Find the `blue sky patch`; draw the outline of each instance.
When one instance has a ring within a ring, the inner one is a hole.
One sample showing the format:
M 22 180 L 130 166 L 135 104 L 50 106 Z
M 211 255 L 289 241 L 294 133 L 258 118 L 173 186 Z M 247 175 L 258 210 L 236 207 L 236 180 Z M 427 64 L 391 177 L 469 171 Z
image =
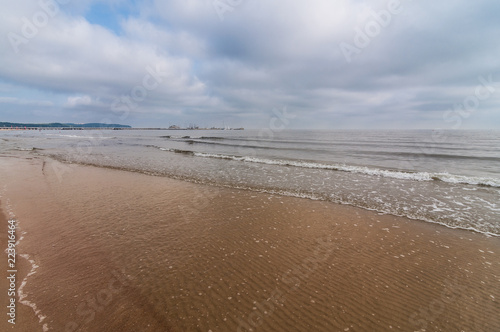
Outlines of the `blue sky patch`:
M 100 25 L 114 32 L 116 35 L 120 35 L 122 31 L 120 24 L 121 20 L 125 19 L 131 15 L 131 5 L 127 3 L 119 6 L 105 3 L 94 3 L 85 16 L 88 22 Z

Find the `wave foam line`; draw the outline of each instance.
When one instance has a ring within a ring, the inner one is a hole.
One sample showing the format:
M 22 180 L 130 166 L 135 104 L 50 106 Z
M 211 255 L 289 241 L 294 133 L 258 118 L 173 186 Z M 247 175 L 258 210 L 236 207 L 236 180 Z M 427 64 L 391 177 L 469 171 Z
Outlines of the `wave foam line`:
M 369 207 L 365 205 L 357 203 L 337 197 L 325 197 L 312 193 L 297 192 L 286 190 L 263 188 L 234 184 L 224 183 L 219 183 L 171 173 L 163 173 L 151 172 L 139 169 L 135 169 L 112 166 L 106 166 L 81 162 L 78 164 L 83 165 L 107 168 L 144 174 L 154 176 L 165 176 L 174 179 L 199 184 L 209 185 L 226 188 L 246 190 L 277 195 L 301 198 L 313 200 L 317 200 L 328 201 L 341 204 L 348 205 L 363 209 L 380 213 L 409 218 L 410 219 L 442 225 L 448 228 L 465 230 L 475 232 L 494 237 L 500 237 L 500 233 L 496 233 L 468 226 L 452 225 L 446 223 L 442 221 L 435 220 L 419 215 L 414 215 L 410 213 L 403 214 L 384 207 Z M 165 151 L 176 152 L 176 149 L 168 149 L 150 145 L 149 147 L 153 147 Z M 53 155 L 51 157 L 62 162 L 64 161 Z M 177 150 L 179 154 L 189 152 L 182 150 Z
M 360 205 L 338 198 L 333 198 L 331 196 L 329 201 L 344 205 L 347 205 L 378 213 L 391 215 L 399 217 L 404 217 L 412 220 L 416 220 L 440 225 L 452 229 L 457 229 L 479 233 L 489 237 L 500 237 L 500 234 L 480 229 L 470 226 L 451 225 L 441 221 L 437 221 L 420 215 L 415 215 L 410 213 L 404 214 L 388 209 L 382 209 L 367 207 L 369 206 Z M 239 186 L 221 185 L 221 187 L 226 187 L 270 194 L 314 200 L 325 200 L 324 198 L 311 193 L 301 193 L 285 190 L 263 189 L 252 188 L 252 187 Z
M 32 260 L 28 254 L 21 254 L 20 256 L 28 261 L 31 265 L 31 269 L 30 271 L 23 280 L 18 290 L 19 303 L 27 306 L 32 308 L 35 314 L 38 318 L 40 324 L 48 317 L 41 313 L 41 311 L 34 302 L 32 302 L 26 299 L 28 295 L 23 292 L 23 290 L 27 283 L 29 277 L 35 274 L 39 266 L 38 266 L 34 260 Z M 48 323 L 44 323 L 42 327 L 44 332 L 49 331 Z
M 27 283 L 29 277 L 36 273 L 36 269 L 39 267 L 34 260 L 32 260 L 28 254 L 20 254 L 19 256 L 27 260 L 31 265 L 31 270 L 22 281 L 17 291 L 19 300 L 19 303 L 27 306 L 32 308 L 35 314 L 38 318 L 41 324 L 46 318 L 46 316 L 42 314 L 40 309 L 37 308 L 36 304 L 28 300 L 24 300 L 27 298 L 27 294 L 24 293 L 23 290 Z M 15 244 L 17 248 L 19 244 L 24 238 L 26 232 L 21 230 L 19 226 L 19 222 L 17 222 L 18 228 L 21 234 L 21 235 Z M 10 219 L 15 219 L 15 216 L 11 209 L 10 201 L 7 206 Z M 44 332 L 49 331 L 48 323 L 44 323 L 42 327 Z
M 432 181 L 436 180 L 448 183 L 459 184 L 464 184 L 494 187 L 500 187 L 500 179 L 489 178 L 485 177 L 473 177 L 443 173 L 417 172 L 389 170 L 371 168 L 364 166 L 338 165 L 324 164 L 312 162 L 298 161 L 290 160 L 268 159 L 244 156 L 237 156 L 218 154 L 213 154 L 190 151 L 173 149 L 159 148 L 160 150 L 191 155 L 199 157 L 221 159 L 271 165 L 290 166 L 303 168 L 333 170 L 375 176 L 379 176 L 398 179 L 418 181 Z
M 226 155 L 212 154 L 193 152 L 194 156 L 249 162 L 272 165 L 290 166 L 315 169 L 335 170 L 361 174 L 386 177 L 400 179 L 420 181 L 428 181 L 439 180 L 445 182 L 488 186 L 495 187 L 500 187 L 500 181 L 495 179 L 480 177 L 472 177 L 456 175 L 445 173 L 413 172 L 409 172 L 389 170 L 371 168 L 364 166 L 338 165 L 332 165 L 310 162 L 287 160 L 281 160 L 265 159 L 253 157 L 242 157 Z
M 27 306 L 32 308 L 35 314 L 38 318 L 41 324 L 46 318 L 46 316 L 42 314 L 40 309 L 37 308 L 36 304 L 24 299 L 28 297 L 23 291 L 23 290 L 27 283 L 29 277 L 36 273 L 36 270 L 39 266 L 32 260 L 28 254 L 20 254 L 19 256 L 27 260 L 31 265 L 31 270 L 22 281 L 20 286 L 17 291 L 19 300 L 19 304 L 20 303 Z M 10 220 L 16 220 L 15 214 L 13 212 L 11 204 L 10 199 L 6 198 L 6 209 Z M 17 240 L 15 244 L 16 248 L 18 247 L 20 242 L 24 239 L 26 232 L 21 229 L 17 221 L 17 230 L 22 234 Z M 43 331 L 45 332 L 49 331 L 48 323 L 44 323 L 42 327 Z M 0 193 L 0 197 L 3 197 L 6 189 L 5 185 L 3 189 Z M 5 249 L 6 254 L 8 249 Z

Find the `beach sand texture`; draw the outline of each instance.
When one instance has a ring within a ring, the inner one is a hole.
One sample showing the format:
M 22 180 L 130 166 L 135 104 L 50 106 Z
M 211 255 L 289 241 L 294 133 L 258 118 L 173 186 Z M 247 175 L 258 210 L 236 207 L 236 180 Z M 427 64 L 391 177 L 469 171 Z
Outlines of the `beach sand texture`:
M 35 273 L 29 276 L 23 290 L 27 303 L 36 306 L 37 314 L 28 306 L 18 304 L 16 331 L 129 331 L 500 331 L 500 240 L 484 235 L 331 203 L 191 183 L 119 170 L 64 164 L 45 158 L 20 153 L 16 156 L 0 158 L 1 203 L 5 215 L 13 214 L 19 225 L 18 234 L 24 236 L 18 247 L 19 282 L 37 265 Z M 1 220 L 1 245 L 6 246 L 6 218 Z M 6 274 L 6 255 L 2 255 L 2 276 Z M 11 328 L 3 316 L 0 328 Z M 1 278 L 2 293 L 6 291 L 5 277 Z

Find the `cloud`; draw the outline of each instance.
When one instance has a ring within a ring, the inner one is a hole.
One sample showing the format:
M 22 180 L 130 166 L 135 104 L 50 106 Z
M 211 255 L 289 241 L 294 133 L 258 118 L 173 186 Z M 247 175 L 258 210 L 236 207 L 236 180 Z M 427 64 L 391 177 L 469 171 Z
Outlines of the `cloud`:
M 397 0 L 359 1 L 298 0 L 222 2 L 231 7 L 220 16 L 212 1 L 187 0 L 123 2 L 102 0 L 75 2 L 26 1 L 14 3 L 0 0 L 3 10 L 0 16 L 0 33 L 6 37 L 0 40 L 0 98 L 18 98 L 16 111 L 31 115 L 29 100 L 47 100 L 56 116 L 86 117 L 80 121 L 114 117 L 142 125 L 174 121 L 178 123 L 203 122 L 209 125 L 231 119 L 235 126 L 261 126 L 267 124 L 273 108 L 286 106 L 303 121 L 292 122 L 291 127 L 358 126 L 391 127 L 391 118 L 404 127 L 435 127 L 445 125 L 442 114 L 474 92 L 479 78 L 493 75 L 496 90 L 469 119 L 476 126 L 491 126 L 492 118 L 499 119 L 500 71 L 499 44 L 495 41 L 500 32 L 500 23 L 495 14 L 500 11 L 500 4 L 491 0 L 441 2 L 400 0 L 397 13 L 390 13 Z M 113 9 L 110 20 L 119 24 L 119 28 L 93 23 L 99 6 Z M 343 42 L 357 48 L 348 62 L 340 46 Z M 41 4 L 57 4 L 46 10 Z M 14 34 L 21 38 L 12 44 Z M 30 24 L 34 27 L 28 36 Z
M 80 96 L 72 97 L 68 97 L 68 100 L 66 104 L 67 107 L 71 107 L 84 106 L 88 106 L 92 104 L 93 103 L 91 97 L 87 95 L 85 96 Z

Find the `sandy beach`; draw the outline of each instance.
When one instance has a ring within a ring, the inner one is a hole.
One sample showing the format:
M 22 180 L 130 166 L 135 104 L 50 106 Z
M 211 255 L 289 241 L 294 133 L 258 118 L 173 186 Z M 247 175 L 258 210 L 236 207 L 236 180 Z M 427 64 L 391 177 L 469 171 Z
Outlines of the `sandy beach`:
M 12 327 L 6 321 L 4 312 L 0 329 L 18 331 L 376 331 L 500 331 L 500 240 L 476 233 L 331 203 L 193 183 L 120 170 L 61 163 L 32 153 L 20 152 L 0 159 L 0 199 L 4 215 L 12 214 L 18 222 L 18 234 L 24 236 L 17 246 L 19 271 L 17 289 L 29 271 L 35 272 L 26 279 L 24 305 L 18 303 L 16 325 Z M 2 265 L 1 292 L 6 293 L 6 254 L 0 260 Z M 3 216 L 0 231 L 2 249 L 6 248 L 6 220 Z M 2 295 L 2 307 L 6 312 L 5 299 Z

